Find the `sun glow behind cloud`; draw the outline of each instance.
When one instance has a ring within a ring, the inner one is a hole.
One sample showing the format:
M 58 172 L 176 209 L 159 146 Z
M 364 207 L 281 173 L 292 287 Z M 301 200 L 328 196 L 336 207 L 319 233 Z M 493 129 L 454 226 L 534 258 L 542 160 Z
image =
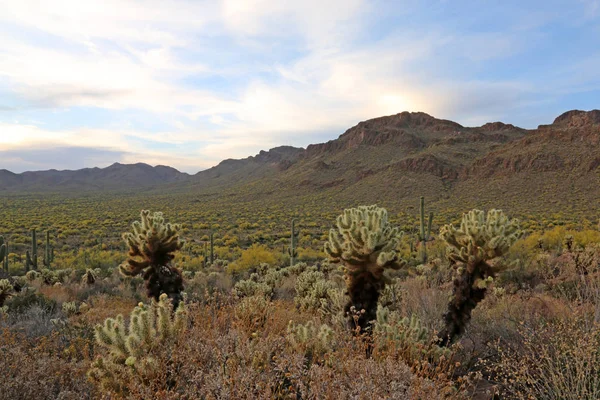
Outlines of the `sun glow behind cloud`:
M 544 8 L 509 1 L 480 8 L 461 2 L 435 3 L 347 0 L 288 2 L 273 0 L 179 1 L 56 1 L 52 7 L 41 7 L 37 1 L 0 1 L 0 169 L 81 168 L 87 149 L 105 149 L 106 153 L 94 153 L 93 162 L 101 166 L 117 161 L 168 164 L 191 173 L 211 166 L 226 158 L 245 157 L 281 144 L 301 146 L 334 138 L 358 121 L 405 111 L 422 111 L 468 125 L 500 120 L 528 127 L 544 122 L 566 109 L 590 107 L 600 94 L 599 18 L 595 1 L 583 1 L 575 5 L 567 1 L 544 2 Z M 52 151 L 66 146 L 80 149 L 83 156 L 70 160 L 59 151 L 53 160 Z

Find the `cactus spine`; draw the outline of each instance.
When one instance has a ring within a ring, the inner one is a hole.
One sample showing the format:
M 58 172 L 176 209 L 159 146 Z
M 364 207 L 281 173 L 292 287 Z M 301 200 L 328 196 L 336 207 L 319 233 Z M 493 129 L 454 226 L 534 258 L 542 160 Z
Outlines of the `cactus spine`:
M 345 311 L 349 317 L 348 324 L 350 329 L 370 332 L 369 323 L 376 319 L 376 314 L 379 297 L 387 281 L 384 272 L 388 269 L 399 269 L 405 265 L 404 261 L 398 258 L 397 248 L 402 234 L 396 227 L 391 227 L 388 221 L 388 211 L 375 205 L 343 210 L 345 212 L 337 218 L 337 226 L 329 231 L 329 241 L 325 243 L 325 251 L 333 262 L 340 262 L 344 264 L 347 292 L 350 298 L 345 307 Z
M 132 225 L 132 232 L 124 233 L 123 238 L 129 247 L 129 256 L 125 263 L 120 266 L 120 272 L 124 275 L 132 277 L 143 273 L 143 277 L 146 282 L 148 296 L 158 301 L 161 294 L 166 293 L 176 307 L 182 299 L 183 281 L 181 273 L 171 262 L 175 257 L 173 253 L 183 247 L 183 241 L 179 238 L 180 225 L 173 225 L 164 221 L 163 213 L 157 212 L 152 214 L 147 210 L 142 210 L 141 215 L 141 221 L 135 221 Z
M 445 325 L 439 335 L 439 342 L 441 346 L 448 346 L 464 333 L 466 326 L 470 320 L 472 311 L 480 301 L 484 299 L 488 287 L 502 268 L 501 263 L 488 264 L 487 261 L 492 260 L 505 254 L 514 243 L 523 235 L 517 219 L 508 219 L 501 210 L 491 210 L 486 214 L 482 211 L 474 209 L 463 215 L 460 227 L 456 228 L 452 225 L 446 225 L 440 229 L 440 238 L 445 241 L 448 246 L 446 251 L 448 259 L 454 264 L 453 294 L 443 318 Z
M 290 266 L 292 267 L 295 265 L 297 254 L 296 246 L 297 242 L 297 238 L 300 232 L 295 230 L 295 225 L 296 219 L 294 218 L 291 222 L 291 237 L 290 246 L 288 250 L 288 253 L 290 257 Z
M 419 241 L 421 245 L 421 261 L 423 264 L 427 263 L 428 257 L 427 252 L 426 243 L 431 240 L 431 229 L 433 217 L 433 212 L 430 212 L 428 222 L 426 227 L 425 222 L 425 211 L 424 198 L 422 195 L 420 198 L 420 228 Z

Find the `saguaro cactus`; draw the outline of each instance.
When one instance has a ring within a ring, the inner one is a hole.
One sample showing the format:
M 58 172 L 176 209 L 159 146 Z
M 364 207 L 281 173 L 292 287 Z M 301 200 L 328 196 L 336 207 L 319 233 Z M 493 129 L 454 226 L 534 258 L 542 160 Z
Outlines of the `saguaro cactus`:
M 52 263 L 54 259 L 54 254 L 50 244 L 50 233 L 48 230 L 46 233 L 46 240 L 44 252 L 44 258 L 43 263 L 46 268 L 50 268 Z
M 37 270 L 38 268 L 38 262 L 37 245 L 37 241 L 36 230 L 34 227 L 31 232 L 32 242 L 32 250 L 30 255 L 27 259 L 27 263 L 33 270 Z
M 343 262 L 345 269 L 345 276 L 348 292 L 350 298 L 345 307 L 345 312 L 349 315 L 348 324 L 351 329 L 355 328 L 355 322 L 359 326 L 361 331 L 368 331 L 369 322 L 376 319 L 377 305 L 381 291 L 387 283 L 383 272 L 387 269 L 399 269 L 406 263 L 398 257 L 397 249 L 402 233 L 398 229 L 389 225 L 387 211 L 375 205 L 346 209 L 337 219 L 337 227 L 330 230 L 329 241 L 325 243 L 325 251 L 329 256 L 332 262 Z M 353 307 L 358 313 L 357 322 L 351 312 Z
M 176 308 L 182 298 L 183 281 L 180 271 L 170 263 L 174 257 L 174 252 L 181 249 L 183 242 L 179 237 L 180 225 L 173 225 L 165 222 L 162 213 L 156 212 L 152 214 L 147 210 L 142 210 L 141 215 L 141 221 L 136 221 L 132 224 L 133 232 L 123 234 L 123 238 L 130 248 L 129 257 L 126 262 L 120 266 L 121 273 L 127 276 L 135 276 L 143 272 L 143 277 L 146 282 L 147 293 L 149 297 L 153 298 L 157 301 L 162 293 L 166 293 Z
M 452 225 L 445 225 L 440 232 L 440 238 L 447 243 L 447 256 L 454 265 L 454 272 L 453 293 L 446 312 L 443 317 L 445 326 L 439 335 L 440 345 L 447 346 L 454 342 L 458 337 L 464 333 L 466 326 L 470 320 L 472 311 L 480 301 L 484 299 L 488 287 L 502 267 L 500 263 L 488 264 L 488 261 L 504 255 L 522 234 L 517 219 L 508 219 L 501 210 L 490 210 L 486 215 L 483 211 L 474 209 L 463 215 L 460 227 L 456 228 Z
M 426 243 L 431 240 L 431 228 L 433 217 L 433 212 L 430 212 L 427 227 L 425 225 L 425 213 L 424 198 L 422 195 L 420 198 L 420 228 L 419 241 L 421 245 L 421 260 L 424 265 L 428 260 Z
M 288 249 L 288 253 L 290 257 L 290 266 L 294 266 L 296 261 L 297 253 L 296 246 L 297 242 L 297 238 L 300 232 L 295 230 L 295 222 L 298 220 L 294 218 L 291 222 L 291 231 L 290 246 Z
M 214 233 L 211 229 L 210 238 L 210 265 L 212 266 L 214 262 Z
M 0 262 L 2 262 L 3 268 L 6 273 L 8 273 L 8 241 L 4 240 L 3 236 L 0 236 Z

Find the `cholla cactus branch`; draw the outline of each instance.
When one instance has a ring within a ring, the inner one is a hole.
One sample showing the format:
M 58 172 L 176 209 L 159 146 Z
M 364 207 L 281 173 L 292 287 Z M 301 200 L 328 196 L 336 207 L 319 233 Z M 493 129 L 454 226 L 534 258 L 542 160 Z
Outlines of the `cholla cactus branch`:
M 330 230 L 329 240 L 325 245 L 325 251 L 333 262 L 342 262 L 345 267 L 346 282 L 350 299 L 344 310 L 348 314 L 353 306 L 358 311 L 365 310 L 357 321 L 361 330 L 367 330 L 369 322 L 375 319 L 378 300 L 381 291 L 385 285 L 384 270 L 389 269 L 399 269 L 405 265 L 404 261 L 399 259 L 397 250 L 402 234 L 398 229 L 389 225 L 387 210 L 376 205 L 345 209 L 343 214 L 337 217 L 337 227 Z M 354 319 L 351 315 L 348 322 L 351 329 L 356 328 Z
M 170 263 L 174 257 L 174 252 L 181 249 L 183 242 L 179 237 L 180 225 L 173 225 L 164 221 L 163 213 L 158 212 L 152 213 L 144 209 L 141 213 L 141 221 L 135 221 L 132 225 L 132 232 L 124 233 L 123 238 L 129 247 L 129 257 L 126 262 L 120 266 L 121 274 L 128 276 L 135 276 L 143 273 L 143 277 L 146 282 L 148 296 L 157 300 L 162 293 L 166 293 L 173 301 L 175 308 L 181 300 L 183 289 L 183 281 L 180 271 Z
M 488 287 L 501 269 L 501 264 L 497 263 L 491 265 L 486 262 L 508 253 L 509 249 L 522 235 L 517 219 L 510 219 L 500 210 L 491 210 L 486 214 L 480 210 L 473 210 L 464 214 L 459 229 L 449 224 L 440 229 L 440 238 L 447 243 L 447 256 L 451 262 L 455 263 L 455 274 L 453 294 L 444 318 L 444 328 L 439 336 L 441 345 L 446 346 L 452 343 L 463 333 L 471 317 L 471 312 L 485 296 Z

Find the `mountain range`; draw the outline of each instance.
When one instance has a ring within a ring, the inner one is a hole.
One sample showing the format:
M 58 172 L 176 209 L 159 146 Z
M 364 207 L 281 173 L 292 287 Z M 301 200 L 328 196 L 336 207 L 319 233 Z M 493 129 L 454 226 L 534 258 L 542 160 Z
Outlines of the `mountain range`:
M 152 166 L 142 163 L 127 165 L 117 163 L 105 168 L 89 168 L 72 171 L 39 171 L 16 174 L 6 170 L 0 170 L 0 194 L 20 193 L 96 191 L 130 191 L 134 190 L 188 193 L 207 199 L 217 199 L 224 195 L 239 201 L 317 198 L 321 200 L 340 199 L 346 202 L 398 202 L 424 195 L 444 206 L 459 201 L 475 206 L 499 205 L 510 206 L 527 204 L 539 208 L 569 210 L 600 205 L 600 110 L 585 111 L 573 110 L 560 115 L 551 124 L 528 130 L 499 122 L 488 123 L 479 127 L 465 127 L 455 122 L 435 118 L 422 112 L 406 112 L 364 121 L 349 129 L 336 139 L 302 148 L 281 146 L 244 159 L 228 159 L 209 169 L 190 175 L 167 166 Z

